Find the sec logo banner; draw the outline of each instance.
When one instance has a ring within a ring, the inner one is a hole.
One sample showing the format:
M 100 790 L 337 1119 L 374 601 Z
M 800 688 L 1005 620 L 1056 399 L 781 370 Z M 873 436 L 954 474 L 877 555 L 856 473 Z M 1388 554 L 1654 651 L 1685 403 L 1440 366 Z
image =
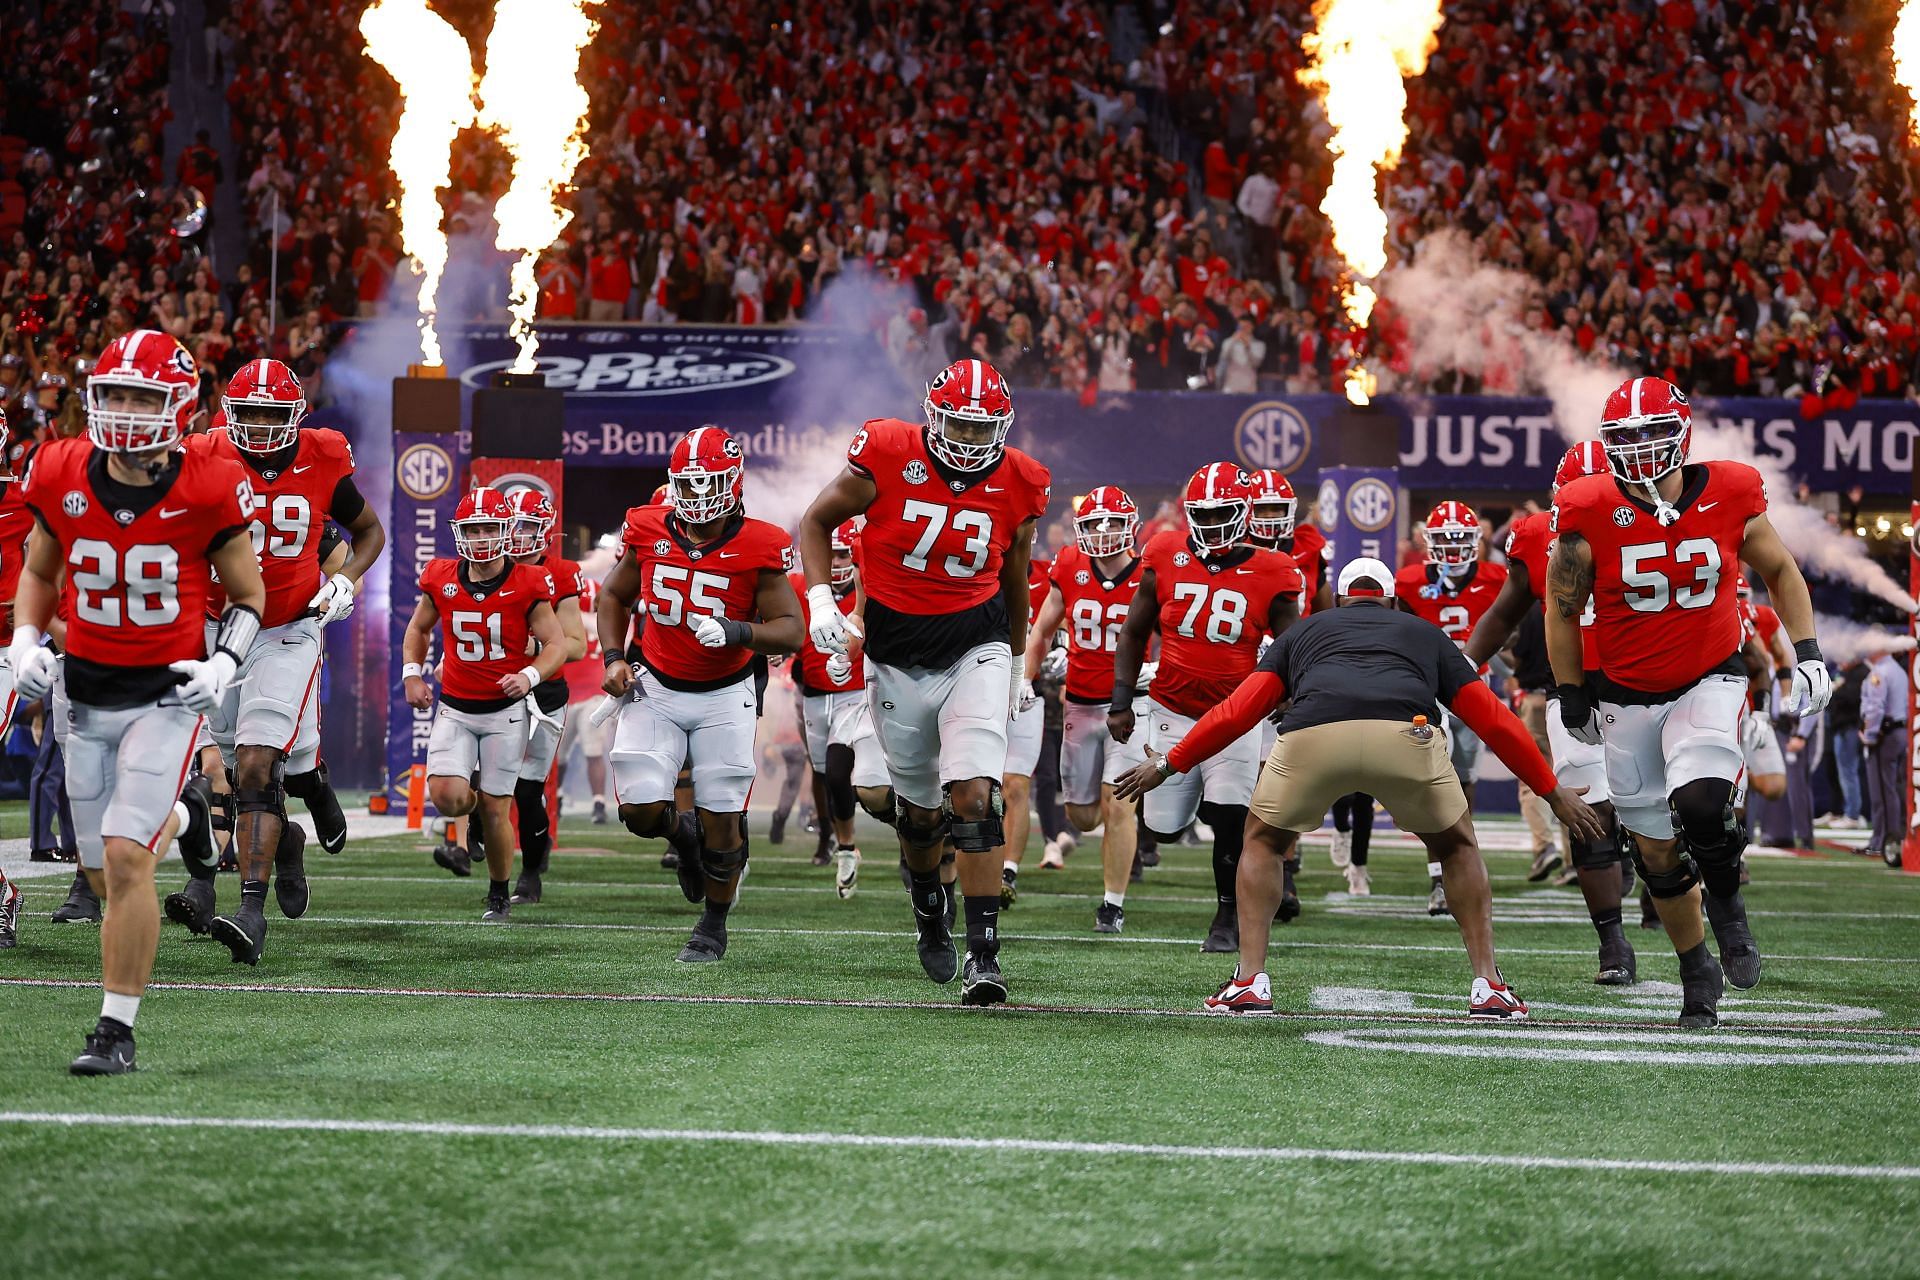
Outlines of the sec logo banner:
M 1395 512 L 1395 494 L 1386 483 L 1371 477 L 1364 477 L 1352 486 L 1346 497 L 1346 514 L 1349 521 L 1355 528 L 1363 532 L 1377 532 L 1392 522 Z
M 405 494 L 416 501 L 430 501 L 443 495 L 451 486 L 454 470 L 451 458 L 444 448 L 431 444 L 417 444 L 405 450 L 396 462 L 396 476 Z
M 1242 464 L 1252 468 L 1269 468 L 1289 474 L 1304 461 L 1311 447 L 1311 429 L 1305 418 L 1291 406 L 1279 401 L 1265 401 L 1254 405 L 1242 414 L 1235 427 L 1235 447 Z
M 1323 533 L 1331 535 L 1336 531 L 1338 514 L 1340 507 L 1340 492 L 1337 484 L 1333 479 L 1329 478 L 1322 481 L 1318 491 L 1316 505 L 1316 519 Z

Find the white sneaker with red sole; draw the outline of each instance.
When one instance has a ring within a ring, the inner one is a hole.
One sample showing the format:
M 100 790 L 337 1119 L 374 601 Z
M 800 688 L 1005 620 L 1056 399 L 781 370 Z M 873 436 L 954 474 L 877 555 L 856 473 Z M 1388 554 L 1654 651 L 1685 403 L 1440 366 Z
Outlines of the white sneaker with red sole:
M 1476 978 L 1471 987 L 1469 1017 L 1476 1020 L 1515 1021 L 1527 1019 L 1528 1010 L 1523 1000 L 1509 986 L 1492 984 L 1484 978 Z
M 1203 1008 L 1206 1012 L 1221 1014 L 1271 1014 L 1273 1009 L 1269 975 L 1264 971 L 1257 973 L 1249 980 L 1242 981 L 1236 968 L 1234 976 L 1224 983 L 1217 992 L 1203 1001 Z

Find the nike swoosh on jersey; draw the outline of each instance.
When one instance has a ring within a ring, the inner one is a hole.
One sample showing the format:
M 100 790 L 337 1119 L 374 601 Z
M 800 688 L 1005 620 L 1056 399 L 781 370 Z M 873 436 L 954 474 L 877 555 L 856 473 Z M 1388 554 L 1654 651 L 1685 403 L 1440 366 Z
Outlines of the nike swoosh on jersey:
M 1719 505 L 1718 501 L 1710 503 L 1701 503 L 1697 505 L 1697 509 L 1703 512 L 1710 509 L 1715 506 Z
M 1006 491 L 1002 488 L 988 485 L 989 486 L 984 486 L 984 491 L 988 493 L 998 493 Z
M 717 554 L 717 558 L 722 559 L 731 558 L 735 558 L 738 553 L 719 552 Z
M 510 590 L 503 590 L 498 593 L 500 598 L 504 598 L 514 593 Z
M 291 474 L 301 474 L 313 468 L 311 463 L 307 465 L 291 468 Z
M 172 518 L 186 513 L 190 508 L 172 509 L 161 507 L 158 513 L 161 519 L 167 519 Z

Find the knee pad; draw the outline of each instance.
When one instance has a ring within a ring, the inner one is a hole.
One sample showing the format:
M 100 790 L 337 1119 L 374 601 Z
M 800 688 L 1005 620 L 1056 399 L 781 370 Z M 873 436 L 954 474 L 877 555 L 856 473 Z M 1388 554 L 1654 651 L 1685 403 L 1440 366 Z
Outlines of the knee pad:
M 1738 865 L 1747 843 L 1746 829 L 1735 813 L 1733 784 L 1722 779 L 1708 778 L 1684 784 L 1668 799 L 1673 825 L 1708 891 L 1724 899 L 1739 891 Z
M 1243 848 L 1248 807 L 1204 802 L 1198 808 L 1198 815 L 1213 831 L 1215 853 L 1236 860 Z
M 1665 872 L 1654 872 L 1648 868 L 1632 835 L 1623 828 L 1622 839 L 1630 853 L 1633 865 L 1653 898 L 1667 899 L 1682 897 L 1699 883 L 1698 870 L 1692 858 L 1681 849 L 1679 864 L 1672 870 Z
M 235 813 L 241 815 L 256 813 L 273 813 L 285 820 L 285 792 L 277 776 L 268 786 L 260 788 L 236 787 L 233 793 Z
M 990 852 L 1005 843 L 1003 815 L 1004 805 L 1000 783 L 989 781 L 989 807 L 987 817 L 974 821 L 964 821 L 953 817 L 950 793 L 944 802 L 944 810 L 948 818 L 954 849 L 959 852 L 978 853 Z
M 224 793 L 215 792 L 212 797 L 213 805 L 210 817 L 210 825 L 216 832 L 226 832 L 230 837 L 234 830 L 236 811 L 236 798 L 231 791 Z
M 949 836 L 952 824 L 949 813 L 943 805 L 933 822 L 922 825 L 910 817 L 905 802 L 899 800 L 896 795 L 893 819 L 897 831 L 908 843 L 919 848 L 929 848 L 938 846 Z
M 861 791 L 877 790 L 873 788 L 855 789 L 856 800 L 860 807 L 872 817 L 882 822 L 893 824 L 895 819 L 896 803 L 895 795 L 890 787 L 878 788 L 882 798 L 870 806 Z
M 744 836 L 741 845 L 731 850 L 718 850 L 706 845 L 703 840 L 701 854 L 703 871 L 709 880 L 723 885 L 731 881 L 736 874 L 744 870 L 750 857 Z
M 1610 803 L 1602 802 L 1593 806 L 1607 824 L 1609 834 L 1598 840 L 1575 839 L 1571 843 L 1571 860 L 1574 868 L 1603 868 L 1630 861 L 1629 848 L 1625 841 Z
M 646 839 L 664 837 L 671 829 L 671 821 L 663 823 L 659 817 L 648 818 L 643 807 L 636 805 L 620 805 L 619 810 L 620 820 L 629 832 L 639 838 Z M 672 812 L 670 807 L 662 812 Z

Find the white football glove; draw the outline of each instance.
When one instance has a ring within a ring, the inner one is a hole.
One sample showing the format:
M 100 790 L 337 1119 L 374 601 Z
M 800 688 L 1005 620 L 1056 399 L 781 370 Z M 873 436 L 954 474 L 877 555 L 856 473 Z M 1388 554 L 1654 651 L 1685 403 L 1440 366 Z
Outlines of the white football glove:
M 1146 689 L 1150 687 L 1157 674 L 1158 662 L 1154 661 L 1143 662 L 1140 668 L 1135 683 L 1136 689 Z
M 222 650 L 218 650 L 207 660 L 189 660 L 170 664 L 169 669 L 187 678 L 179 687 L 180 698 L 188 709 L 202 715 L 211 714 L 219 705 L 225 690 L 236 674 L 237 664 L 232 655 Z
M 830 586 L 822 584 L 809 588 L 807 595 L 808 629 L 810 638 L 816 649 L 828 655 L 846 655 L 851 637 L 843 614 Z
M 852 677 L 852 658 L 843 654 L 835 654 L 828 657 L 825 664 L 825 670 L 828 677 L 834 684 L 843 686 L 849 683 Z
M 1009 718 L 1011 719 L 1032 707 L 1037 699 L 1032 683 L 1026 676 L 1017 663 L 1010 680 L 1010 699 Z
M 55 657 L 51 650 L 41 644 L 38 629 L 20 626 L 16 630 L 6 657 L 13 673 L 15 690 L 22 699 L 33 701 L 44 697 L 51 689 L 55 671 Z
M 324 626 L 343 620 L 351 614 L 355 603 L 356 589 L 354 582 L 343 574 L 334 574 L 322 584 L 321 588 L 309 602 L 308 609 L 314 612 L 319 622 Z
M 1068 652 L 1063 646 L 1049 649 L 1044 657 L 1041 666 L 1041 678 L 1057 680 L 1064 678 L 1068 663 Z
M 709 616 L 696 616 L 688 620 L 696 638 L 703 647 L 714 649 L 725 647 L 728 642 L 728 630 L 719 619 Z
M 1785 705 L 1786 714 L 1797 716 L 1818 713 L 1826 708 L 1833 694 L 1833 680 L 1823 658 L 1814 658 L 1801 661 L 1795 667 Z

